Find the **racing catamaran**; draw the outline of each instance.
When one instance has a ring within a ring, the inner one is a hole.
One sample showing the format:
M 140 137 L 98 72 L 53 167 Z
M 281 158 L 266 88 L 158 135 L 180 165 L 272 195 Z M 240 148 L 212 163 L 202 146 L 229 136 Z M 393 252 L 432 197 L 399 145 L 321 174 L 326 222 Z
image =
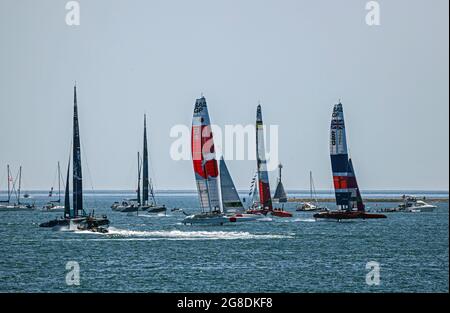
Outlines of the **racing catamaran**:
M 73 144 L 72 148 L 73 164 L 73 197 L 72 195 L 73 207 L 70 206 L 69 189 L 69 179 L 71 158 L 70 156 L 67 171 L 67 175 L 65 192 L 64 213 L 63 217 L 48 221 L 39 225 L 41 227 L 67 227 L 72 228 L 72 226 L 80 230 L 87 230 L 95 232 L 107 232 L 107 228 L 109 225 L 109 221 L 105 214 L 101 217 L 95 217 L 94 212 L 87 214 L 84 209 L 83 203 L 82 174 L 81 153 L 80 134 L 79 130 L 78 113 L 76 87 L 74 85 L 74 103 L 73 126 Z
M 142 169 L 141 166 L 141 159 L 138 151 L 138 168 L 137 199 L 125 200 L 121 203 L 115 202 L 111 207 L 113 211 L 128 212 L 146 211 L 150 213 L 158 213 L 166 211 L 166 205 L 158 205 L 155 197 L 153 187 L 149 178 L 149 164 L 148 157 L 147 136 L 146 115 L 144 115 L 144 125 L 143 146 Z M 142 170 L 142 197 L 141 194 L 140 184 L 141 178 L 141 168 Z
M 273 216 L 284 217 L 292 217 L 292 213 L 288 212 L 281 208 L 274 208 L 272 202 L 269 180 L 265 155 L 264 134 L 264 129 L 262 117 L 261 105 L 257 105 L 256 126 L 256 146 L 257 168 L 258 177 L 259 203 L 259 208 L 250 210 L 252 212 L 266 215 L 269 211 Z
M 355 219 L 363 219 L 386 218 L 384 214 L 374 214 L 366 212 L 362 197 L 358 186 L 354 169 L 351 158 L 348 157 L 345 127 L 342 103 L 338 102 L 333 109 L 330 131 L 330 153 L 336 201 L 339 210 L 335 211 L 323 212 L 314 214 L 314 218 L 334 219 L 338 220 Z
M 230 175 L 224 161 L 221 162 L 222 172 L 222 182 L 219 186 L 219 168 L 217 162 L 209 114 L 205 97 L 196 100 L 192 122 L 191 141 L 191 150 L 196 184 L 200 202 L 201 213 L 190 215 L 183 220 L 183 224 L 205 224 L 222 225 L 226 223 L 251 220 L 257 218 L 252 215 L 235 212 L 227 212 L 228 209 L 238 210 L 243 207 L 238 196 Z M 219 195 L 222 190 L 222 203 Z

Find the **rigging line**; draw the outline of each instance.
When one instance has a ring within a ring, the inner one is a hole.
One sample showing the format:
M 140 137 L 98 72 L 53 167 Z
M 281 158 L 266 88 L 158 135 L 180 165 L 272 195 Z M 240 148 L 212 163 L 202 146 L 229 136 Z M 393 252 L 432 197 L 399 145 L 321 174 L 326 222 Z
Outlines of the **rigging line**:
M 150 154 L 148 154 L 149 172 L 149 188 L 151 192 L 153 199 L 154 204 L 156 205 L 156 197 L 154 192 L 156 188 L 157 185 L 155 177 L 156 177 L 153 165 L 153 163 L 151 155 L 155 152 L 154 149 L 153 145 L 147 145 L 150 146 Z M 147 129 L 148 133 L 152 133 L 149 131 L 149 127 L 150 123 L 147 123 Z M 147 141 L 150 136 L 148 134 L 147 136 Z
M 93 193 L 93 197 L 94 207 L 96 208 L 98 207 L 97 202 L 97 200 L 95 194 L 95 189 L 93 183 L 93 181 L 89 165 L 87 157 L 85 152 L 85 148 L 82 142 L 80 140 L 81 147 L 83 152 L 82 153 L 83 156 L 86 164 L 86 166 L 88 177 L 89 182 L 90 180 L 91 189 Z

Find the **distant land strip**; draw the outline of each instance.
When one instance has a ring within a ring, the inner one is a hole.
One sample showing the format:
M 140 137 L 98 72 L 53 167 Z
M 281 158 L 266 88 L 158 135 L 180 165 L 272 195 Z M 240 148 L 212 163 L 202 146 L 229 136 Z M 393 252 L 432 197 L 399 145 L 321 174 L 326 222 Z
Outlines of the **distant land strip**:
M 366 202 L 403 202 L 403 199 L 399 198 L 380 198 L 373 197 L 369 198 L 364 198 L 363 201 Z M 288 198 L 288 202 L 298 202 L 296 203 L 305 202 L 315 202 L 316 200 L 315 199 L 299 197 L 290 197 L 292 198 Z M 446 198 L 442 197 L 436 198 L 430 197 L 426 197 L 425 196 L 425 201 L 430 202 L 448 203 L 450 198 L 446 197 Z M 317 201 L 319 202 L 335 202 L 335 198 L 318 198 Z M 422 197 L 417 197 L 418 200 L 423 200 L 424 198 Z

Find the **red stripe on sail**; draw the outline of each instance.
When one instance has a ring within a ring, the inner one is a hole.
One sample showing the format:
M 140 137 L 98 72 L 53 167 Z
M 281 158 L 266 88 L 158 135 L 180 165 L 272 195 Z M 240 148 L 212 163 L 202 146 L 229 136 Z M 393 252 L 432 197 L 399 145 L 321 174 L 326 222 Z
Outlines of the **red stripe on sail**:
M 335 190 L 336 189 L 348 189 L 349 187 L 348 181 L 348 177 L 346 176 L 333 176 L 333 181 Z
M 193 162 L 194 172 L 202 177 L 206 179 L 206 174 L 203 167 L 202 144 L 202 137 L 201 139 L 202 127 L 200 126 L 193 126 L 192 128 L 191 143 L 191 149 Z
M 260 201 L 261 203 L 264 207 L 270 205 L 268 204 L 270 197 L 270 189 L 269 184 L 268 184 L 261 181 L 259 183 L 259 187 Z M 270 207 L 269 209 L 271 209 Z

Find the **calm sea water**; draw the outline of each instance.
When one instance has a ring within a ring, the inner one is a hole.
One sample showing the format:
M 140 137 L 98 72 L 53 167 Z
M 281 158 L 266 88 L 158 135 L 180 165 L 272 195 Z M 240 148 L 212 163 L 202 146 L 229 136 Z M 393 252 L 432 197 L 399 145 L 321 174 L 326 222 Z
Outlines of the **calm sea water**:
M 440 203 L 434 213 L 391 213 L 386 220 L 339 222 L 314 221 L 311 213 L 295 212 L 293 219 L 265 218 L 259 221 L 222 226 L 186 226 L 181 224 L 184 215 L 179 212 L 156 215 L 143 214 L 139 216 L 113 212 L 109 208 L 111 203 L 133 195 L 126 192 L 101 192 L 85 194 L 85 207 L 96 208 L 96 214 L 106 213 L 111 221 L 110 234 L 50 230 L 37 227 L 39 223 L 56 217 L 62 213 L 31 212 L 27 213 L 6 212 L 0 213 L 0 292 L 300 292 L 449 292 L 449 203 Z M 169 207 L 183 207 L 188 212 L 195 212 L 199 201 L 194 193 L 173 192 L 160 194 L 157 199 Z M 380 286 L 366 285 L 366 264 L 371 261 L 380 262 Z M 77 261 L 80 267 L 80 286 L 66 285 L 66 264 L 70 261 Z M 32 200 L 41 207 L 46 199 L 46 193 L 32 193 Z M 381 203 L 368 203 L 369 208 L 391 207 L 397 204 Z M 378 192 L 373 195 L 390 197 L 401 195 Z M 416 193 L 445 198 L 449 194 Z M 294 211 L 295 204 L 290 203 L 285 208 Z

